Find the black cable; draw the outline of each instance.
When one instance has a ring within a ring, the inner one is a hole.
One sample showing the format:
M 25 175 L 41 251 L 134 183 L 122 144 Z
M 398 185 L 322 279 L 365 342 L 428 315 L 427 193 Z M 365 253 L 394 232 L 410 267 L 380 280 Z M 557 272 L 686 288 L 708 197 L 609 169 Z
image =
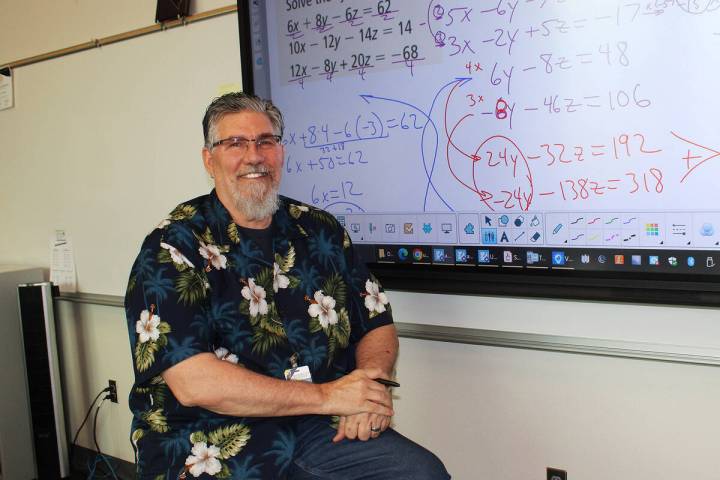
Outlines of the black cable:
M 70 464 L 72 468 L 73 463 L 73 459 L 75 451 L 75 445 L 80 432 L 84 426 L 88 419 L 93 407 L 101 395 L 111 390 L 107 387 L 100 391 L 92 402 L 86 414 L 84 419 L 76 432 L 70 447 Z
M 97 407 L 95 411 L 95 413 L 93 421 L 93 440 L 96 447 L 96 450 L 97 454 L 102 455 L 97 439 L 96 432 L 97 423 L 97 419 L 100 408 L 104 402 L 107 398 L 103 398 L 103 399 Z
M 112 466 L 110 464 L 108 460 L 102 452 L 99 446 L 97 439 L 96 431 L 97 427 L 97 420 L 98 414 L 102 405 L 110 396 L 107 394 L 96 408 L 94 417 L 93 422 L 93 439 L 96 449 L 96 454 L 102 459 L 109 469 L 110 473 L 115 480 L 117 480 L 117 477 Z M 106 479 L 108 476 L 106 474 Z

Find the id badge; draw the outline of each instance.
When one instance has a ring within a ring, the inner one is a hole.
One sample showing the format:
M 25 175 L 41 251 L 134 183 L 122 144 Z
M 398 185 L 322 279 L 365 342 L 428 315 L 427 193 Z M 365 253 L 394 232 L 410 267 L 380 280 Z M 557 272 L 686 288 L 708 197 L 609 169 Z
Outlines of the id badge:
M 284 370 L 284 375 L 286 380 L 299 381 L 303 381 L 312 382 L 312 378 L 310 370 L 306 364 L 301 366 L 295 367 L 288 369 Z

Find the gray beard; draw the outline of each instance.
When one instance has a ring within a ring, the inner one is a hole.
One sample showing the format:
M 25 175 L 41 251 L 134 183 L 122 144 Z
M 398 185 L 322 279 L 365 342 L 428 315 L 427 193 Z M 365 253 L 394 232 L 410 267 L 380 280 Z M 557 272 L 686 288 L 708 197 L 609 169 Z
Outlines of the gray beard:
M 280 204 L 278 187 L 274 186 L 267 190 L 263 186 L 259 185 L 244 192 L 233 190 L 232 195 L 235 206 L 241 215 L 249 221 L 256 221 L 265 219 L 271 217 L 279 208 Z

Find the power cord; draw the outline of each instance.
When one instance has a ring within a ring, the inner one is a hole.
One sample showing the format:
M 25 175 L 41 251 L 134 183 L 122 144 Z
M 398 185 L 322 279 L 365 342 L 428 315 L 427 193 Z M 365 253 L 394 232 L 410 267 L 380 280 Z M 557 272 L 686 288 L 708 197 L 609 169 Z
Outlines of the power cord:
M 88 479 L 101 478 L 111 478 L 118 479 L 112 466 L 105 455 L 102 453 L 97 440 L 97 418 L 101 407 L 105 400 L 110 399 L 110 387 L 106 387 L 98 393 L 92 402 L 80 426 L 76 432 L 70 447 L 70 463 L 72 467 L 73 463 L 76 442 L 79 435 L 88 420 L 93 408 L 103 393 L 107 393 L 96 407 L 93 421 L 93 439 L 96 449 L 97 454 L 92 464 L 88 463 Z M 98 465 L 102 460 L 109 470 L 109 474 L 105 474 L 101 477 L 96 477 L 95 474 Z
M 93 439 L 96 449 L 97 454 L 93 465 L 91 469 L 89 474 L 88 479 L 92 479 L 95 478 L 95 471 L 100 459 L 107 465 L 111 476 L 116 480 L 119 480 L 115 473 L 114 469 L 110 463 L 107 458 L 102 452 L 99 446 L 97 439 L 96 431 L 97 427 L 97 420 L 98 414 L 102 405 L 104 401 L 111 397 L 110 395 L 106 395 L 97 407 L 95 413 L 93 421 Z M 100 478 L 108 478 L 108 475 L 106 475 Z
M 110 473 L 98 474 L 96 471 L 100 465 L 102 461 L 107 462 L 107 458 L 103 455 L 96 455 L 95 459 L 91 463 L 89 460 L 87 465 L 88 471 L 87 480 L 102 479 L 108 479 L 113 478 L 117 480 L 118 478 L 110 465 Z
M 95 404 L 102 394 L 110 391 L 110 387 L 106 387 L 100 391 L 92 402 L 80 426 L 76 432 L 71 444 L 70 449 L 70 464 L 72 467 L 74 457 L 75 449 L 75 445 L 80 432 L 86 423 Z

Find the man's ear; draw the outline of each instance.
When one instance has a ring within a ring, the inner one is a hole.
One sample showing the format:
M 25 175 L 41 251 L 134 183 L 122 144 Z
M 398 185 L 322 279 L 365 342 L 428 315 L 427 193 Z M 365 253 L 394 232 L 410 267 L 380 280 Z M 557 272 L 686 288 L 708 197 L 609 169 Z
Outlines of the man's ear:
M 206 170 L 208 174 L 211 178 L 215 178 L 214 171 L 214 165 L 212 157 L 212 154 L 208 148 L 204 147 L 202 150 L 203 163 Z

